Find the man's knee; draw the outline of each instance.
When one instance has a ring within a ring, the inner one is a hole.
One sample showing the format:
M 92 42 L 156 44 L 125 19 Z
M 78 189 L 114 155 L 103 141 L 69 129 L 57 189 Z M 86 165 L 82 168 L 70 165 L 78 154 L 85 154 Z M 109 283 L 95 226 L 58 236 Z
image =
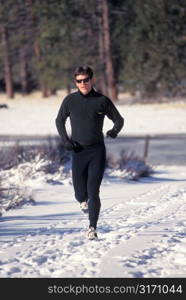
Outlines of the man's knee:
M 82 202 L 87 201 L 88 197 L 88 196 L 86 192 L 75 192 L 75 198 L 80 202 Z
M 100 201 L 99 197 L 99 193 L 100 193 L 99 189 L 95 190 L 89 190 L 88 193 L 88 198 L 90 199 L 94 199 L 94 201 Z

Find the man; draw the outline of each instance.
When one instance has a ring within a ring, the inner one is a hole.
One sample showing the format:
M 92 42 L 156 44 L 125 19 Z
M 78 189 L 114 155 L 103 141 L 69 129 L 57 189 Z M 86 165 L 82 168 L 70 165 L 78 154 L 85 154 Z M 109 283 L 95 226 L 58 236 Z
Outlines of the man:
M 97 239 L 97 234 L 96 229 L 101 205 L 99 195 L 99 190 L 104 173 L 106 158 L 103 130 L 103 124 L 105 115 L 114 122 L 114 127 L 106 133 L 108 137 L 115 138 L 123 126 L 124 121 L 116 108 L 110 99 L 94 90 L 93 85 L 93 70 L 89 67 L 81 67 L 76 68 L 74 75 L 75 84 L 79 91 L 70 94 L 63 100 L 56 119 L 56 126 L 66 149 L 72 152 L 72 180 L 75 193 L 75 197 L 80 204 L 80 207 L 83 212 L 88 212 L 89 216 L 89 220 L 88 239 Z M 65 125 L 67 117 L 70 117 L 71 129 L 71 137 L 68 136 Z

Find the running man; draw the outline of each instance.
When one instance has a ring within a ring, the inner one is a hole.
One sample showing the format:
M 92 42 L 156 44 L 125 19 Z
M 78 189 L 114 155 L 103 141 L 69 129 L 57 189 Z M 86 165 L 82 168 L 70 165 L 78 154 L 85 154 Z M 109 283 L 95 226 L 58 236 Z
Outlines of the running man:
M 61 105 L 56 120 L 56 125 L 58 132 L 62 139 L 65 149 L 72 151 L 72 180 L 76 199 L 80 203 L 80 207 L 83 212 L 88 213 L 89 219 L 89 226 L 87 235 L 89 239 L 97 239 L 97 224 L 99 216 L 101 204 L 99 195 L 101 182 L 104 174 L 106 159 L 106 154 L 104 141 L 103 128 L 104 117 L 106 116 L 113 121 L 113 128 L 107 131 L 107 137 L 116 138 L 124 123 L 124 120 L 110 99 L 98 92 L 93 87 L 93 70 L 87 66 L 79 66 L 74 73 L 74 81 L 78 91 L 77 91 L 66 96 Z M 68 117 L 70 118 L 71 130 L 71 137 L 68 136 L 65 124 Z

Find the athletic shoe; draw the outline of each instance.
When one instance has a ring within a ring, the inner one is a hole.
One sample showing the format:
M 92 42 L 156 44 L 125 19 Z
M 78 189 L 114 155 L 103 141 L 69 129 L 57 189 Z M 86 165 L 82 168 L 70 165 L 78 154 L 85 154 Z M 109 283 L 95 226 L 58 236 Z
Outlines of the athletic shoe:
M 81 209 L 83 213 L 88 213 L 88 203 L 86 202 L 81 202 L 80 205 L 80 209 Z
M 97 233 L 95 229 L 92 227 L 90 227 L 87 234 L 89 240 L 93 240 L 98 239 Z

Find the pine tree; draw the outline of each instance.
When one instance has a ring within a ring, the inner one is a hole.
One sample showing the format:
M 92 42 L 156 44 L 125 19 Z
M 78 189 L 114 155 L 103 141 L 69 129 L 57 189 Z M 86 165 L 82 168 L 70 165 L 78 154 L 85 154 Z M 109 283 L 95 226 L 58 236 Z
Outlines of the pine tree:
M 10 28 L 9 18 L 11 18 L 11 15 L 9 14 L 10 10 L 10 4 L 12 4 L 13 3 L 3 1 L 1 0 L 0 13 L 0 25 L 1 43 L 1 47 L 2 51 L 1 52 L 3 63 L 4 78 L 7 97 L 12 98 L 14 98 L 13 84 L 12 65 L 11 51 L 10 38 L 9 31 L 10 33 Z

